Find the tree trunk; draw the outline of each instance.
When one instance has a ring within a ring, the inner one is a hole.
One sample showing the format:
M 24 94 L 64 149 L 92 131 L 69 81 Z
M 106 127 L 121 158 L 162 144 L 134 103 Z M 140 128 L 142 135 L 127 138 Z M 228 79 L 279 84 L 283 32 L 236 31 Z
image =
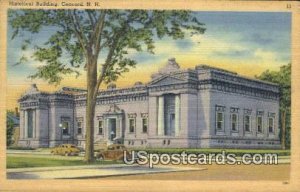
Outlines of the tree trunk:
M 283 150 L 286 149 L 285 144 L 286 136 L 286 132 L 285 134 L 286 130 L 286 111 L 284 108 L 281 113 L 281 146 Z
M 96 99 L 93 98 L 93 95 L 96 90 L 95 89 L 97 82 L 97 65 L 96 61 L 92 59 L 90 62 L 87 66 L 87 90 L 86 119 L 86 137 L 85 156 L 85 160 L 88 164 L 94 161 L 94 125 L 95 109 Z

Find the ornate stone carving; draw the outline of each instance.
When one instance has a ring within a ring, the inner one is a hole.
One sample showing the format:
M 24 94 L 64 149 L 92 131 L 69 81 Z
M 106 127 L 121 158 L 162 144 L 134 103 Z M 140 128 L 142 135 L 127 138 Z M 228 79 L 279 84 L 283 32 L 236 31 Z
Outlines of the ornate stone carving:
M 109 106 L 109 110 L 106 112 L 110 114 L 115 113 L 122 113 L 123 111 L 115 104 L 113 104 Z
M 155 80 L 150 83 L 151 86 L 161 86 L 163 85 L 178 84 L 186 82 L 184 80 L 177 77 L 171 76 L 163 76 Z
M 21 109 L 26 108 L 30 108 L 34 107 L 34 108 L 38 106 L 38 102 L 25 102 L 20 104 L 21 108 Z
M 216 111 L 225 112 L 226 107 L 225 106 L 217 105 L 216 106 Z
M 76 121 L 79 122 L 83 122 L 84 120 L 84 118 L 82 117 L 76 117 Z
M 39 91 L 36 85 L 37 84 L 31 84 L 30 88 L 27 90 L 25 94 L 27 95 L 30 94 L 34 94 L 39 93 Z
M 152 79 L 155 79 L 163 75 L 172 73 L 180 70 L 180 67 L 176 61 L 175 58 L 170 58 L 165 66 L 158 71 L 159 72 L 151 75 Z
M 141 113 L 141 117 L 144 118 L 148 118 L 148 113 Z
M 258 88 L 251 87 L 245 84 L 246 85 L 242 85 L 235 83 L 231 82 L 231 83 L 226 82 L 217 80 L 215 79 L 211 79 L 209 80 L 203 80 L 199 81 L 198 88 L 198 89 L 202 90 L 209 89 L 213 88 L 212 89 L 224 92 L 236 93 L 238 94 L 256 97 L 261 98 L 271 99 L 274 100 L 278 100 L 279 96 L 279 94 L 275 92 L 271 91 L 265 90 Z
M 129 113 L 128 116 L 128 118 L 136 118 L 137 114 L 135 113 Z
M 108 90 L 111 90 L 116 89 L 116 84 L 114 83 L 110 83 L 107 87 Z
M 244 109 L 244 114 L 247 115 L 251 115 L 252 111 L 252 109 Z
M 230 109 L 231 114 L 232 113 L 238 113 L 239 109 L 240 108 L 232 107 Z
M 180 67 L 176 61 L 176 59 L 174 58 L 170 58 L 165 66 L 160 70 L 159 69 L 159 73 L 163 74 L 165 73 L 169 73 L 177 71 L 181 68 Z
M 63 87 L 58 91 L 57 92 L 57 93 L 70 94 L 71 94 L 86 93 L 87 91 L 88 90 L 78 88 L 68 87 Z
M 144 86 L 142 82 L 139 81 L 134 83 L 134 87 L 140 87 Z
M 269 112 L 268 113 L 268 117 L 272 117 L 275 118 L 275 113 Z
M 264 111 L 258 110 L 257 112 L 257 116 L 263 116 L 264 115 Z
M 61 122 L 68 121 L 72 120 L 71 119 L 71 118 L 66 116 L 62 116 L 61 118 Z
M 97 116 L 97 120 L 103 120 L 103 116 Z

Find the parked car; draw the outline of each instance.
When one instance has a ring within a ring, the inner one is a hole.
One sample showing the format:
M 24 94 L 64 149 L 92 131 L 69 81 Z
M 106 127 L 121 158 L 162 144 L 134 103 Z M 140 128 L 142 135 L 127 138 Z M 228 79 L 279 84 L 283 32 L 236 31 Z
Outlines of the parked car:
M 81 150 L 79 148 L 72 144 L 62 144 L 56 147 L 52 148 L 51 153 L 52 154 L 57 155 L 74 156 L 79 155 L 79 154 Z
M 124 156 L 124 151 L 126 151 L 126 157 L 129 158 L 131 157 L 130 151 L 123 145 L 121 144 L 112 144 L 107 147 L 107 149 L 103 150 L 98 150 L 100 151 L 96 152 L 96 160 L 123 160 Z

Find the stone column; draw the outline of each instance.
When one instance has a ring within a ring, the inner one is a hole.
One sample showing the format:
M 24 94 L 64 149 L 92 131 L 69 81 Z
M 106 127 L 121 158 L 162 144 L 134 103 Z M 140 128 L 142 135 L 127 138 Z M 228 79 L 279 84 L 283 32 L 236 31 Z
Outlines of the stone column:
M 36 110 L 33 110 L 32 115 L 32 127 L 33 125 L 32 129 L 33 133 L 32 135 L 33 137 L 31 138 L 36 138 Z
M 158 122 L 158 108 L 157 106 L 158 100 L 156 96 L 149 96 L 149 118 L 148 116 L 149 122 L 148 120 L 149 129 L 148 133 L 150 137 L 154 137 L 157 136 L 158 126 L 157 128 Z
M 25 116 L 24 119 L 24 136 L 23 134 L 24 137 L 22 138 L 28 138 L 28 111 L 26 110 L 24 110 L 25 115 L 23 116 Z
M 24 122 L 24 112 L 26 111 L 22 110 L 20 112 L 20 131 L 19 135 L 20 139 L 23 139 L 24 137 L 24 127 L 25 129 Z
M 109 118 L 107 118 L 106 121 L 106 127 L 104 135 L 105 134 L 106 135 L 106 139 L 109 140 L 110 139 L 110 135 L 109 131 L 110 133 L 109 126 Z
M 120 137 L 120 124 L 119 117 L 114 118 L 116 119 L 116 130 L 115 137 L 118 138 Z
M 242 124 L 240 128 L 240 133 L 243 138 L 245 135 L 245 130 L 244 126 L 245 120 L 245 114 L 243 110 L 242 117 L 241 116 L 242 120 Z
M 119 135 L 120 133 L 119 137 L 122 138 L 123 133 L 122 135 L 123 131 L 122 133 L 122 117 L 120 117 L 118 118 L 119 122 L 119 131 L 120 131 Z
M 176 95 L 175 98 L 175 136 L 179 136 L 180 132 L 180 95 Z
M 160 96 L 158 102 L 158 135 L 164 135 L 164 97 L 162 96 Z
M 41 120 L 41 113 L 40 109 L 36 109 L 35 112 L 35 117 L 34 115 L 35 119 L 35 137 L 39 139 L 40 139 L 41 123 L 40 118 Z

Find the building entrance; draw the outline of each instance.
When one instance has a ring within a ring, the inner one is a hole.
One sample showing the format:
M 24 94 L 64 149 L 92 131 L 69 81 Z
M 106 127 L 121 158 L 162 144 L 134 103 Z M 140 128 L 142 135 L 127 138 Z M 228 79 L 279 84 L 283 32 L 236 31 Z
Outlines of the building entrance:
M 116 119 L 114 118 L 109 118 L 108 121 L 108 137 L 110 141 L 114 141 L 113 140 L 116 136 Z

